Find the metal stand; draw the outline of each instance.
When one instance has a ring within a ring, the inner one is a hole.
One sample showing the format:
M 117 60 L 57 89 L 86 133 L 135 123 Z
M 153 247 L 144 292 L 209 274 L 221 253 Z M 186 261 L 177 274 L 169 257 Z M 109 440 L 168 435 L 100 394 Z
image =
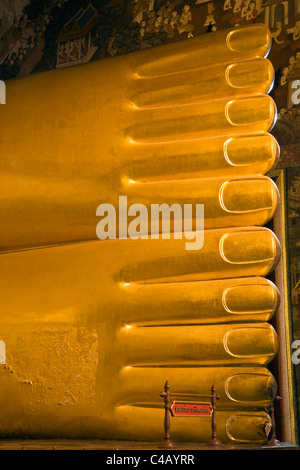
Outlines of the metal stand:
M 281 443 L 276 437 L 276 423 L 275 419 L 274 404 L 272 400 L 269 410 L 270 409 L 271 418 L 273 431 L 273 435 L 271 441 L 270 439 L 269 445 L 272 446 L 280 445 Z M 283 398 L 279 396 L 276 396 L 274 400 L 282 400 Z
M 164 398 L 165 410 L 164 422 L 165 440 L 160 443 L 159 448 L 175 448 L 175 444 L 171 441 L 170 436 L 170 393 L 169 391 L 170 387 L 168 381 L 166 381 L 164 388 L 164 392 L 160 392 L 160 396 Z
M 165 439 L 160 443 L 159 448 L 175 448 L 175 445 L 172 441 L 170 437 L 170 415 L 171 411 L 170 402 L 170 397 L 184 397 L 207 398 L 211 398 L 211 424 L 212 432 L 211 439 L 207 443 L 207 445 L 214 446 L 218 446 L 223 445 L 221 441 L 217 438 L 216 411 L 216 403 L 220 396 L 216 394 L 216 389 L 214 385 L 212 385 L 210 395 L 197 394 L 179 393 L 170 393 L 170 386 L 167 380 L 164 387 L 164 392 L 161 392 L 159 395 L 164 398 L 164 405 L 165 410 L 164 421 L 164 425 Z

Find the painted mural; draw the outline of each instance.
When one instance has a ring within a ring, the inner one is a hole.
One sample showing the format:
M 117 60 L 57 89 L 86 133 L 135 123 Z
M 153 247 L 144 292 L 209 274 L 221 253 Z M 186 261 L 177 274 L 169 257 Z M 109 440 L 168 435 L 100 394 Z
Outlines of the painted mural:
M 226 28 L 257 22 L 265 22 L 272 31 L 273 41 L 271 59 L 279 76 L 278 82 L 281 87 L 285 86 L 292 68 L 299 62 L 300 48 L 300 5 L 298 0 L 118 0 L 0 0 L 0 76 L 5 79 L 68 64 L 82 59 L 86 61 L 99 59 L 118 54 L 123 54 L 172 41 L 180 40 Z
M 295 341 L 294 345 L 298 345 L 300 340 L 300 167 L 296 168 L 290 168 L 287 172 L 287 177 L 288 229 L 289 249 L 290 271 L 291 298 L 292 318 L 293 341 Z M 300 414 L 300 365 L 298 360 L 294 369 L 297 390 L 298 412 L 298 417 Z
M 181 40 L 227 28 L 261 21 L 270 27 L 273 39 L 272 49 L 269 57 L 274 66 L 276 77 L 273 95 L 279 111 L 277 124 L 274 133 L 281 146 L 290 146 L 284 150 L 283 157 L 293 159 L 300 145 L 300 0 L 111 0 L 0 0 L 0 79 L 5 80 L 51 69 L 71 66 L 160 45 L 168 42 Z

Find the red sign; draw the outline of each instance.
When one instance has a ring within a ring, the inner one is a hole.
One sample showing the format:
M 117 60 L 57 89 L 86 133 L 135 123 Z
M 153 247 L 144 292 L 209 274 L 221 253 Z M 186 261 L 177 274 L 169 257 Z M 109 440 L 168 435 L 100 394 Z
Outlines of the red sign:
M 189 417 L 206 416 L 210 416 L 212 412 L 212 408 L 210 403 L 199 403 L 183 402 L 179 402 L 173 401 L 170 408 L 170 411 L 173 417 Z

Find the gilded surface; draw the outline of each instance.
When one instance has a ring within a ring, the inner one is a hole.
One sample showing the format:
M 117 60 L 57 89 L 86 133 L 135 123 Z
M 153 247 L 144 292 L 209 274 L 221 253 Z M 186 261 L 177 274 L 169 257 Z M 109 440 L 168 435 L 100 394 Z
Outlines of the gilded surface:
M 34 75 L 7 84 L 7 104 L 1 108 L 1 218 L 4 229 L 0 235 L 2 341 L 0 373 L 2 377 L 0 435 L 11 436 L 161 440 L 163 432 L 163 407 L 158 395 L 167 379 L 178 392 L 208 393 L 213 382 L 221 398 L 218 404 L 218 437 L 224 442 L 264 444 L 270 439 L 271 419 L 265 409 L 276 395 L 276 383 L 267 366 L 277 353 L 277 335 L 269 322 L 280 302 L 277 288 L 266 277 L 275 267 L 281 255 L 277 237 L 264 226 L 272 217 L 278 204 L 278 192 L 272 181 L 263 175 L 277 163 L 278 145 L 268 132 L 276 119 L 275 104 L 267 94 L 273 84 L 273 68 L 265 57 L 270 49 L 270 32 L 264 25 L 256 25 L 230 32 L 226 31 L 82 66 Z M 96 234 L 96 208 L 101 203 L 118 204 L 119 195 L 128 195 L 128 204 L 141 203 L 148 208 L 155 203 L 202 203 L 205 208 L 204 246 L 200 250 L 186 251 L 184 240 L 156 238 L 98 240 Z M 211 431 L 209 419 L 191 420 L 182 418 L 172 420 L 172 438 L 183 441 L 207 441 Z

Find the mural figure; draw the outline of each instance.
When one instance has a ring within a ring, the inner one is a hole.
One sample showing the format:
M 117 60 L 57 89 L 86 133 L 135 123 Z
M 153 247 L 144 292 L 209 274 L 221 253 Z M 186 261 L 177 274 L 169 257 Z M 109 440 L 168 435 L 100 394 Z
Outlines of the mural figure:
M 57 40 L 58 45 L 57 60 L 56 66 L 59 68 L 69 66 L 75 63 L 83 63 L 88 62 L 93 55 L 94 55 L 98 48 L 93 42 L 92 37 L 92 30 L 98 17 L 98 12 L 90 3 L 86 9 L 80 9 L 70 21 L 69 21 L 62 27 Z
M 247 23 L 252 22 L 255 20 L 259 13 L 257 8 L 256 7 L 256 2 L 252 1 L 253 2 L 250 2 L 249 8 L 246 13 L 246 19 Z
M 281 21 L 277 21 L 276 24 L 276 30 L 272 33 L 272 37 L 274 41 L 278 44 L 283 44 L 286 38 L 286 34 L 284 34 L 282 22 Z
M 188 33 L 188 37 L 192 37 L 193 35 L 192 33 L 194 29 L 194 27 L 191 23 L 192 18 L 192 14 L 190 10 L 190 6 L 188 5 L 184 5 L 180 18 L 178 28 L 178 33 L 181 34 L 186 32 Z
M 68 56 L 67 47 L 66 43 L 61 43 L 59 47 L 61 48 L 59 50 L 57 64 L 60 65 L 66 64 L 68 60 Z
M 280 85 L 283 86 L 287 84 L 287 77 L 289 73 L 289 69 L 288 67 L 284 67 L 283 70 L 283 72 L 280 79 Z
M 236 13 L 241 11 L 242 7 L 242 0 L 235 0 L 235 3 L 233 8 L 233 12 Z
M 229 23 L 235 26 L 237 26 L 245 24 L 254 22 L 257 17 L 259 13 L 256 5 L 256 1 L 244 0 L 243 2 L 240 0 L 236 0 L 235 7 L 234 5 L 233 11 L 235 14 L 229 19 Z
M 232 9 L 231 0 L 225 0 L 223 7 L 223 10 L 227 10 Z
M 207 15 L 206 20 L 204 24 L 204 26 L 209 26 L 216 25 L 216 22 L 214 16 L 215 7 L 214 6 L 211 2 L 207 4 Z
M 295 41 L 299 40 L 300 36 L 300 20 L 299 20 L 297 21 L 296 22 L 295 27 L 293 29 L 293 41 Z

